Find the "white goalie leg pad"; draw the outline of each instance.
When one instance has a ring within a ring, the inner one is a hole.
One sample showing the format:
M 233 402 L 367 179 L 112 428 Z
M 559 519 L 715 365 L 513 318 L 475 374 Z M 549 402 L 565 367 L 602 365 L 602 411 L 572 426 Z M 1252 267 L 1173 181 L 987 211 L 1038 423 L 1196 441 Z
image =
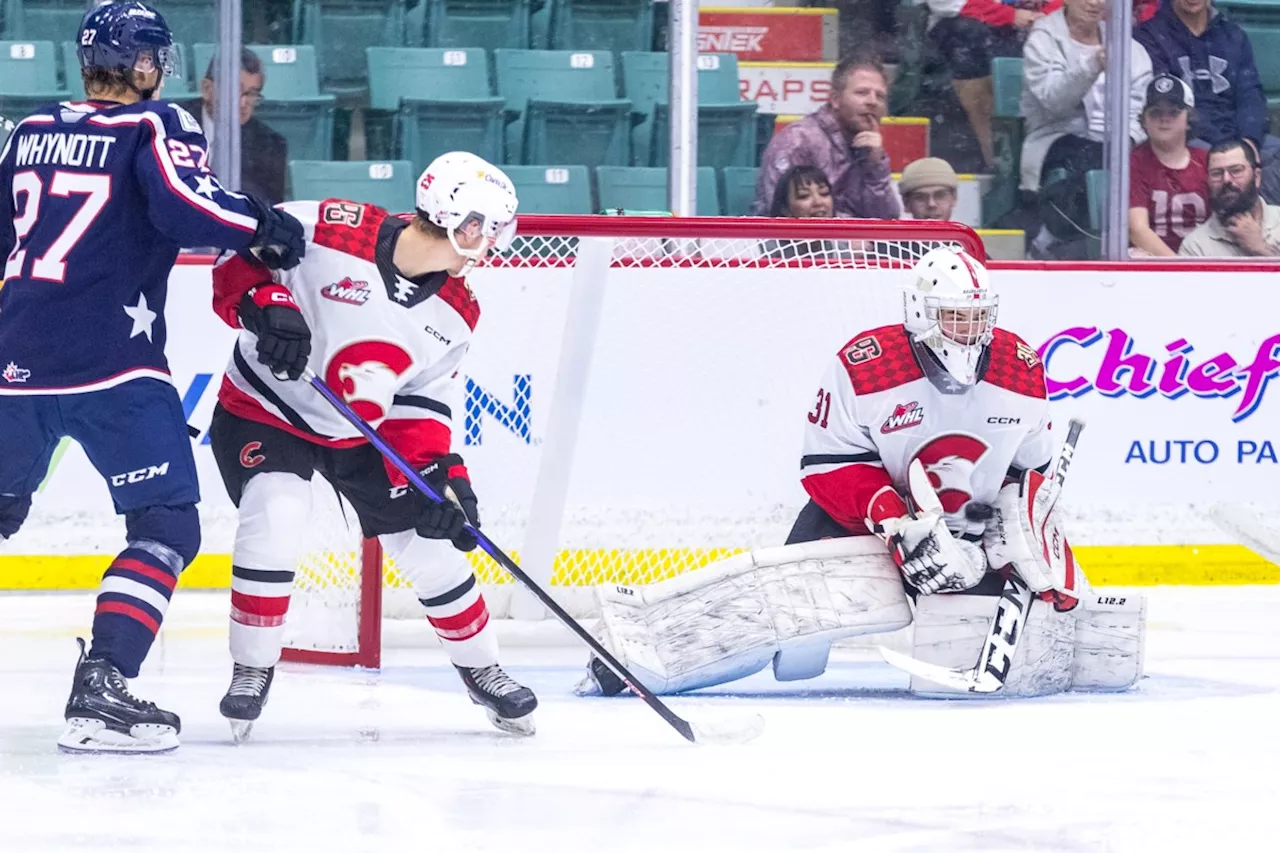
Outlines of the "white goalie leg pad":
M 1072 689 L 1088 691 L 1122 691 L 1136 683 L 1143 673 L 1145 652 L 1146 602 L 1145 596 L 1119 591 L 1093 590 L 1073 612 L 1077 619 Z
M 732 681 L 757 672 L 773 661 L 775 676 L 782 680 L 810 678 L 823 673 L 832 641 L 842 638 L 905 628 L 911 619 L 900 573 L 881 542 L 873 537 L 852 537 L 762 549 L 739 555 L 656 584 L 641 587 L 603 586 L 595 588 L 602 612 L 602 640 L 646 686 L 658 693 L 674 693 Z
M 278 663 L 285 637 L 287 615 L 296 566 L 305 546 L 305 536 L 312 506 L 312 485 L 299 477 L 287 472 L 269 472 L 253 476 L 245 487 L 239 503 L 238 523 L 232 557 L 230 651 L 234 661 L 246 666 L 271 667 Z
M 988 698 L 1044 696 L 1069 690 L 1072 683 L 1072 662 L 1076 624 L 1075 613 L 1060 613 L 1048 602 L 1034 598 L 1028 612 L 1004 688 L 995 694 L 979 694 L 955 689 L 912 676 L 909 689 L 913 694 L 933 698 Z M 918 660 L 955 669 L 967 669 L 973 667 L 983 649 L 999 600 L 997 596 L 946 594 L 919 597 L 916 605 L 912 656 Z

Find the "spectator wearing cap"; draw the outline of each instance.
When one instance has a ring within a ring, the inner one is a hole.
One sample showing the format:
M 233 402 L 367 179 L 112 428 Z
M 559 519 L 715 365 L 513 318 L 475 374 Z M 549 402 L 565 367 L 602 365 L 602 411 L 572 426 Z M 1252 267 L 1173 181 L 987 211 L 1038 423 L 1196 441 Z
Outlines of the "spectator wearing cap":
M 1191 88 L 1179 78 L 1166 74 L 1155 76 L 1148 88 L 1142 121 L 1149 140 L 1131 151 L 1130 175 L 1129 229 L 1132 254 L 1164 257 L 1176 255 L 1184 238 L 1207 219 L 1209 207 L 1206 171 L 1207 155 L 1205 150 L 1187 146 L 1189 127 L 1195 102 Z
M 951 221 L 957 201 L 958 180 L 955 171 L 948 162 L 939 158 L 929 157 L 913 161 L 904 168 L 898 185 L 907 212 L 911 219 Z
M 992 61 L 997 56 L 1020 57 L 1028 29 L 1038 20 L 1062 6 L 1062 0 L 1016 0 L 1010 3 L 999 0 L 926 0 L 929 10 L 928 37 L 943 56 L 951 74 L 952 86 L 968 118 L 984 162 L 984 171 L 995 172 L 994 148 L 991 124 L 994 108 Z
M 1257 151 L 1248 139 L 1235 139 L 1218 143 L 1209 150 L 1207 158 L 1207 183 L 1212 214 L 1183 240 L 1178 253 L 1182 256 L 1220 257 L 1280 257 L 1280 207 L 1266 204 L 1259 194 L 1261 172 Z
M 834 70 L 829 102 L 804 118 L 789 125 L 774 136 L 764 151 L 752 209 L 752 215 L 768 215 L 781 177 L 795 166 L 815 166 L 829 178 L 836 216 L 897 219 L 901 212 L 898 196 L 893 187 L 889 162 L 880 132 L 880 121 L 886 115 L 887 85 L 884 69 L 877 58 L 856 54 L 840 61 Z
M 1280 146 L 1280 139 L 1268 136 L 1267 104 L 1248 37 L 1241 27 L 1220 14 L 1209 0 L 1167 0 L 1150 20 L 1135 27 L 1135 37 L 1149 52 L 1154 72 L 1177 75 L 1192 88 L 1196 104 L 1192 136 L 1206 148 L 1220 142 L 1243 137 L 1253 141 L 1267 160 Z
M 1038 20 L 1029 32 L 1024 52 L 1024 84 L 1019 108 L 1025 119 L 1027 132 L 1021 155 L 1021 187 L 1025 192 L 1038 194 L 1044 225 L 1032 243 L 1035 254 L 1064 258 L 1083 257 L 1089 220 L 1085 175 L 1088 171 L 1102 168 L 1105 131 L 1106 0 L 1067 0 L 1063 8 Z M 1141 121 L 1147 86 L 1152 79 L 1151 62 L 1142 46 L 1131 40 L 1130 118 L 1129 135 L 1135 144 L 1146 140 Z

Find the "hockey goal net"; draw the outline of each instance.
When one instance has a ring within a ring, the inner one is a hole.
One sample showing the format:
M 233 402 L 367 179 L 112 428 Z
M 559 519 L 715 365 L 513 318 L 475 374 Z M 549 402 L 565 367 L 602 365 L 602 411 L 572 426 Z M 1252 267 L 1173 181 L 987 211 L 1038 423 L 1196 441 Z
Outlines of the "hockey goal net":
M 455 448 L 466 460 L 480 500 L 483 529 L 575 616 L 591 616 L 594 585 L 661 581 L 749 548 L 782 543 L 805 498 L 798 479 L 800 428 L 807 411 L 822 417 L 818 380 L 841 346 L 860 330 L 901 320 L 901 287 L 913 262 L 933 247 L 958 247 L 985 259 L 981 241 L 971 229 L 953 223 L 692 218 L 521 216 L 515 246 L 469 276 L 483 311 L 464 370 L 465 398 L 453 404 Z M 391 559 L 384 561 L 376 542 L 362 542 L 352 513 L 317 476 L 314 545 L 299 568 L 288 628 L 289 659 L 378 667 L 383 619 L 421 616 L 418 603 Z M 544 609 L 479 549 L 470 556 L 495 618 L 542 619 Z

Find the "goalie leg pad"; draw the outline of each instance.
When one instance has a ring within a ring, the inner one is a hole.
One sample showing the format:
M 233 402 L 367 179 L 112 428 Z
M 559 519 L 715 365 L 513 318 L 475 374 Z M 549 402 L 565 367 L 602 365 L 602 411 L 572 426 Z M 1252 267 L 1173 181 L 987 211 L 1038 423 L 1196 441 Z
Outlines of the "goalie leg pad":
M 910 612 L 899 571 L 879 540 L 869 537 L 853 537 L 755 550 L 647 587 L 597 587 L 602 614 L 602 640 L 646 686 L 658 693 L 675 693 L 736 680 L 761 670 L 772 661 L 779 679 L 810 678 L 823 672 L 831 643 L 839 638 L 896 630 L 910 623 Z
M 1136 683 L 1143 673 L 1145 649 L 1146 601 L 1144 596 L 1094 590 L 1073 613 L 1077 618 L 1072 689 L 1088 691 L 1122 691 Z

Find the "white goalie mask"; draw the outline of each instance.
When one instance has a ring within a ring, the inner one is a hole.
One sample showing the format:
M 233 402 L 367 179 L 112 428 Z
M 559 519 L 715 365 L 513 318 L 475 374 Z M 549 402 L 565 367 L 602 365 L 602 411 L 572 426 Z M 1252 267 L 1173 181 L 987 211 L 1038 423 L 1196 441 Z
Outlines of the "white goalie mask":
M 465 152 L 450 152 L 436 158 L 419 177 L 416 193 L 416 206 L 418 215 L 444 229 L 453 249 L 467 261 L 459 275 L 466 275 L 490 248 L 501 252 L 509 247 L 516 230 L 515 218 L 518 201 L 513 183 L 504 172 L 476 155 Z M 458 244 L 457 233 L 469 231 L 473 224 L 478 225 L 483 240 L 475 248 L 465 248 Z
M 913 340 L 923 343 L 935 354 L 950 376 L 963 386 L 972 386 L 977 380 L 977 371 L 982 357 L 992 340 L 996 324 L 998 297 L 991 286 L 987 270 L 980 262 L 962 250 L 941 248 L 929 251 L 913 266 L 911 282 L 904 292 L 905 327 Z

